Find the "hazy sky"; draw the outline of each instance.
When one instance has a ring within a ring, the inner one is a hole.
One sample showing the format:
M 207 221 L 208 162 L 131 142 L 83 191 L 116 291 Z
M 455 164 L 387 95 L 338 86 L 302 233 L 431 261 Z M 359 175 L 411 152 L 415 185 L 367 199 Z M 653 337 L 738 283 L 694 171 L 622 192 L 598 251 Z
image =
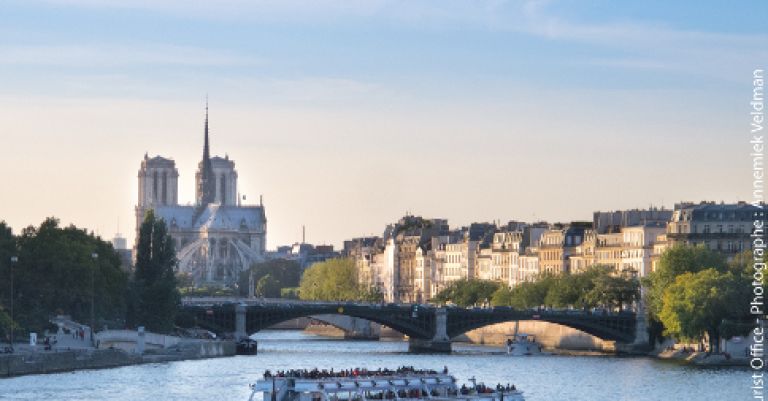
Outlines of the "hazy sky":
M 308 242 L 338 244 L 347 237 L 376 234 L 406 212 L 447 219 L 454 226 L 476 221 L 591 219 L 592 211 L 674 204 L 681 200 L 725 200 L 750 199 L 749 119 L 752 69 L 768 66 L 768 2 L 672 2 L 667 0 L 638 2 L 592 1 L 346 1 L 32 0 L 0 1 L 0 131 L 2 136 L 0 216 L 17 231 L 50 215 L 112 238 L 118 223 L 132 244 L 139 164 L 145 152 L 176 159 L 181 203 L 194 200 L 194 172 L 202 152 L 204 99 L 209 93 L 212 153 L 235 159 L 241 193 L 254 203 L 262 193 L 267 211 L 269 248 L 300 240 L 302 223 L 306 225 Z

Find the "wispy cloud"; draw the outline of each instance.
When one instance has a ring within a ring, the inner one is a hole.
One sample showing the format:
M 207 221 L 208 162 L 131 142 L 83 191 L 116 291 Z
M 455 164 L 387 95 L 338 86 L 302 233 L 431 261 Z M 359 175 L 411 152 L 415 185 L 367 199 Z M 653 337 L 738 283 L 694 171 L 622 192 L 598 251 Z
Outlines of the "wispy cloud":
M 264 20 L 290 20 L 317 23 L 336 23 L 339 19 L 369 17 L 417 26 L 442 27 L 453 29 L 457 26 L 468 26 L 480 29 L 515 33 L 549 39 L 555 42 L 596 45 L 623 54 L 612 61 L 604 60 L 603 65 L 619 68 L 633 68 L 681 70 L 721 78 L 732 77 L 736 68 L 768 59 L 768 50 L 764 45 L 768 40 L 767 34 L 739 34 L 681 29 L 663 21 L 641 20 L 629 22 L 606 19 L 598 22 L 576 22 L 575 16 L 558 14 L 551 0 L 524 0 L 520 1 L 498 0 L 463 1 L 375 0 L 361 1 L 327 0 L 223 0 L 212 2 L 191 2 L 187 0 L 25 0 L 22 5 L 36 2 L 57 6 L 97 8 L 119 8 L 149 10 L 153 12 L 205 19 L 229 19 L 245 21 Z M 192 50 L 177 49 L 169 54 L 161 50 L 137 55 L 139 59 L 154 60 L 165 63 L 206 63 L 217 64 L 243 61 L 234 56 L 201 58 Z M 37 54 L 30 55 L 23 53 L 0 56 L 4 60 L 15 58 L 26 60 L 37 58 Z M 130 60 L 133 56 L 129 50 L 116 54 L 118 60 Z M 77 57 L 56 54 L 63 59 L 76 62 Z
M 29 45 L 25 46 L 0 46 L 0 65 L 25 65 L 75 67 L 101 67 L 155 65 L 220 66 L 245 66 L 262 64 L 263 60 L 257 58 L 221 51 L 195 47 L 163 45 L 124 46 L 120 45 L 54 45 L 46 46 Z

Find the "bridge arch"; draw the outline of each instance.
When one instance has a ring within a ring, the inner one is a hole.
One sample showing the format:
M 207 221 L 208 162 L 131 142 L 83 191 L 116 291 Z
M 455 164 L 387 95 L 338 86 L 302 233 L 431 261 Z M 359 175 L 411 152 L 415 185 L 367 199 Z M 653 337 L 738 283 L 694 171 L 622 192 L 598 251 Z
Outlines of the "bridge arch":
M 341 330 L 344 334 L 344 338 L 351 339 L 380 339 L 381 325 L 366 319 L 344 315 L 333 314 L 331 315 L 315 315 L 311 316 L 310 323 L 318 322 L 318 323 L 330 326 L 336 329 Z
M 415 314 L 410 306 L 391 305 L 387 306 L 379 305 L 363 305 L 347 303 L 294 303 L 282 305 L 245 305 L 245 332 L 250 335 L 279 323 L 302 317 L 311 317 L 315 315 L 341 315 L 359 318 L 387 326 L 412 338 L 430 339 L 434 334 L 434 310 L 426 307 Z M 184 310 L 193 315 L 195 324 L 218 333 L 233 332 L 237 330 L 237 304 L 232 303 L 217 305 L 185 305 Z
M 453 338 L 470 331 L 494 324 L 517 321 L 542 321 L 572 328 L 603 340 L 631 343 L 635 340 L 636 315 L 632 313 L 607 315 L 596 315 L 585 313 L 541 312 L 506 310 L 502 311 L 484 310 L 469 310 L 456 308 L 448 311 L 448 315 L 446 331 L 449 337 Z
M 432 342 L 445 342 L 469 331 L 493 324 L 515 321 L 538 320 L 569 327 L 601 339 L 623 343 L 632 343 L 642 330 L 634 313 L 603 315 L 573 312 L 515 310 L 510 308 L 479 309 L 443 308 L 421 305 L 388 305 L 323 302 L 306 302 L 279 300 L 269 301 L 245 300 L 206 304 L 185 302 L 184 310 L 193 316 L 195 324 L 218 333 L 235 332 L 240 335 L 251 334 L 288 320 L 325 314 L 342 315 L 359 318 L 385 325 L 406 335 L 412 340 L 428 340 Z

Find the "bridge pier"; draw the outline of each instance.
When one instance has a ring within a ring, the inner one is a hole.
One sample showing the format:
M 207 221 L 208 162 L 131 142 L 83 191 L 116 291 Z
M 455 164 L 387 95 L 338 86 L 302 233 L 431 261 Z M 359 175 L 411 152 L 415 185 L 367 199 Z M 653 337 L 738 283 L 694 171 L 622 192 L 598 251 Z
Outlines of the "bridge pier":
M 354 317 L 351 320 L 352 331 L 345 331 L 344 337 L 345 339 L 360 340 L 379 340 L 380 326 L 373 322 Z
M 451 341 L 447 334 L 447 312 L 445 308 L 439 308 L 435 310 L 435 333 L 432 339 L 409 338 L 409 347 L 408 352 L 413 353 L 451 353 Z
M 234 334 L 235 340 L 240 340 L 247 337 L 246 326 L 246 306 L 243 304 L 237 304 L 235 308 L 235 332 Z
M 616 344 L 616 351 L 621 353 L 634 354 L 645 354 L 650 351 L 651 351 L 652 347 L 649 342 L 649 337 L 647 327 L 646 315 L 644 305 L 641 287 L 641 297 L 637 309 L 636 316 L 634 341 L 630 343 Z

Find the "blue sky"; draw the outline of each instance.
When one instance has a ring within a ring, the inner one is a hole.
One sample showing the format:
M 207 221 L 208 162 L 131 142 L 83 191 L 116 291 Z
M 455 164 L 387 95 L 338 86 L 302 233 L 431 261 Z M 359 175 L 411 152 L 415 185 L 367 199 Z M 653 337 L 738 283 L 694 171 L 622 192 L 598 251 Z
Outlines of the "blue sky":
M 454 224 L 497 219 L 589 219 L 593 210 L 640 207 L 683 200 L 737 200 L 749 196 L 746 99 L 751 93 L 751 71 L 767 63 L 766 2 L 727 2 L 501 1 L 287 1 L 14 0 L 1 2 L 0 24 L 0 120 L 8 156 L 0 162 L 0 170 L 18 195 L 0 200 L 0 216 L 18 229 L 52 214 L 111 237 L 119 217 L 122 231 L 131 235 L 136 171 L 144 152 L 174 157 L 180 170 L 181 200 L 191 201 L 195 161 L 199 158 L 203 100 L 210 93 L 213 153 L 228 153 L 238 163 L 241 193 L 265 195 L 270 223 L 269 246 L 295 241 L 306 223 L 310 241 L 335 243 L 352 236 L 374 233 L 406 211 L 450 220 Z

